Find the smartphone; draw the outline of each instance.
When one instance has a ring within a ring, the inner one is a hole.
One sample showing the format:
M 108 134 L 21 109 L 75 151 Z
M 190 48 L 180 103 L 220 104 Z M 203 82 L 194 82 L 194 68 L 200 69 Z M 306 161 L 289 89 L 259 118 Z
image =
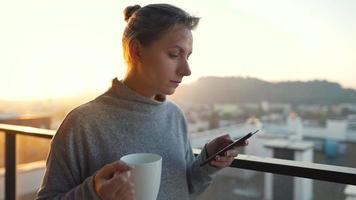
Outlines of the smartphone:
M 250 132 L 244 136 L 230 144 L 225 147 L 208 158 L 203 162 L 199 165 L 202 166 L 208 163 L 212 160 L 218 155 L 223 156 L 225 152 L 231 149 L 236 145 L 243 142 L 258 132 L 260 130 L 257 130 L 253 132 Z

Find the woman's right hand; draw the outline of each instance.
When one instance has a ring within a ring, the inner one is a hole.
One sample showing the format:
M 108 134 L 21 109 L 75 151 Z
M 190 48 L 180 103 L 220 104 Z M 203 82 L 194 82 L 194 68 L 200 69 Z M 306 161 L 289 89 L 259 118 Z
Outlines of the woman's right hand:
M 94 178 L 95 191 L 102 200 L 134 200 L 135 198 L 133 183 L 130 177 L 131 170 L 132 168 L 125 163 L 121 161 L 116 161 L 106 165 L 98 170 Z

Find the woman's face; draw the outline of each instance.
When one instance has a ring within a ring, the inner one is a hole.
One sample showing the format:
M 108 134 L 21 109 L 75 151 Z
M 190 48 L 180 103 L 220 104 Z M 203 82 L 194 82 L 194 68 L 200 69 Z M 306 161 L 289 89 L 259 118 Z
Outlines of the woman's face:
M 147 47 L 141 47 L 140 54 L 140 61 L 138 65 L 138 71 L 140 78 L 148 89 L 152 91 L 155 94 L 163 94 L 168 95 L 173 94 L 175 90 L 182 81 L 184 76 L 189 76 L 191 73 L 188 63 L 188 59 L 192 51 L 192 32 L 183 25 L 175 25 L 158 40 L 154 42 Z

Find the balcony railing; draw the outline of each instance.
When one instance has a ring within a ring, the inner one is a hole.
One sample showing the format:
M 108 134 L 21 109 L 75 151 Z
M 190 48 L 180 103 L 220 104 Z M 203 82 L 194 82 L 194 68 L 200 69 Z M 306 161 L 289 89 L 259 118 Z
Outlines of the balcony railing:
M 269 158 L 265 158 L 254 156 L 244 155 L 242 154 L 237 156 L 230 167 L 257 171 L 290 176 L 306 178 L 331 182 L 345 184 L 356 185 L 356 169 L 352 168 L 328 165 L 312 163 L 308 163 L 297 161 L 279 159 Z M 12 125 L 4 124 L 0 124 L 0 132 L 5 133 L 5 200 L 16 200 L 16 135 L 24 135 L 50 139 L 52 138 L 56 131 L 52 130 L 35 128 L 31 127 Z M 194 154 L 199 154 L 201 150 L 197 149 L 193 149 Z

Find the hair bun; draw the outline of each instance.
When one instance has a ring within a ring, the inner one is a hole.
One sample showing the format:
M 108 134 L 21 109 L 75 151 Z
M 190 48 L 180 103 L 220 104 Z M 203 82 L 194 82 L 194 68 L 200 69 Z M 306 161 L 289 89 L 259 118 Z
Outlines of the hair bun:
M 139 5 L 132 5 L 134 6 L 129 6 L 125 8 L 124 13 L 125 21 L 128 22 L 128 21 L 133 14 L 134 13 L 139 9 L 142 7 Z

